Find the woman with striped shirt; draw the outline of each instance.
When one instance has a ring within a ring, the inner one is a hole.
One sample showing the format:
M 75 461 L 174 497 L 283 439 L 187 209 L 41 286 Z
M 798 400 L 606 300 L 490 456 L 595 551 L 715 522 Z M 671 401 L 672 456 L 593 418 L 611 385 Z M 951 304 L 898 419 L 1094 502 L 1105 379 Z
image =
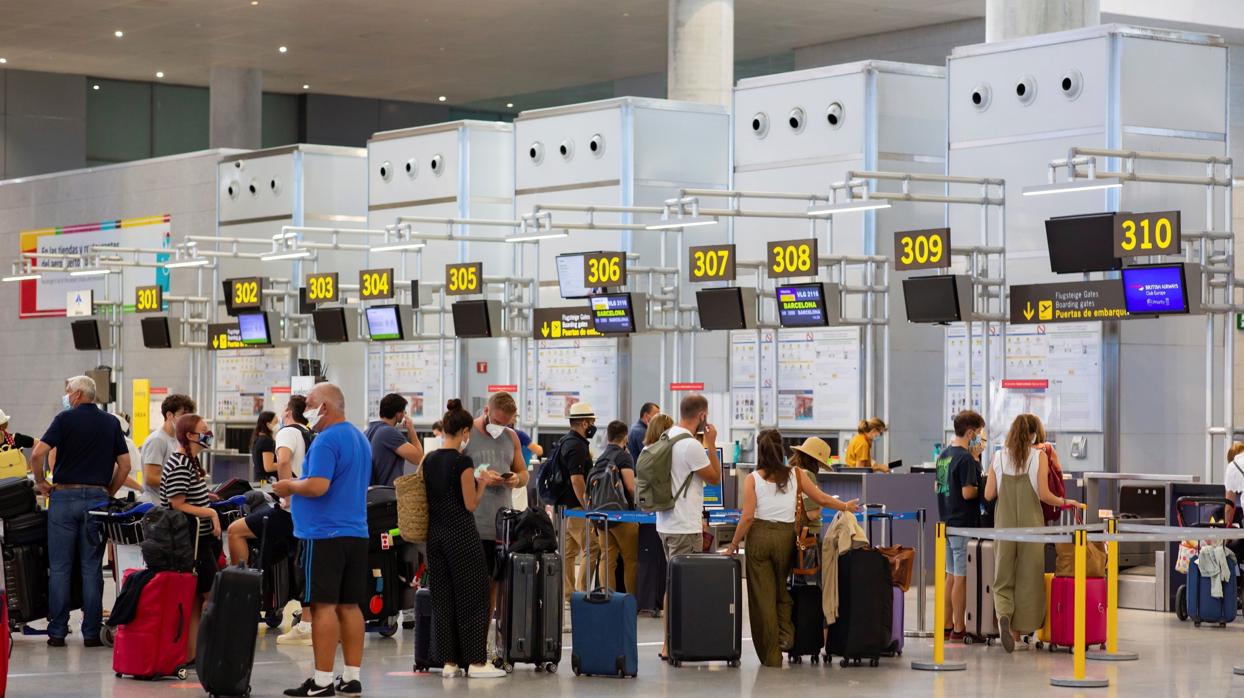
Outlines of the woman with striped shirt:
M 210 446 L 213 435 L 206 420 L 194 413 L 179 417 L 175 426 L 175 436 L 179 444 L 178 450 L 170 454 L 162 468 L 160 486 L 161 504 L 196 518 L 198 523 L 198 538 L 195 571 L 198 578 L 195 605 L 190 618 L 187 653 L 187 663 L 193 663 L 196 656 L 197 629 L 204 603 L 213 583 L 222 551 L 220 538 L 221 528 L 218 512 L 211 508 L 205 472 L 198 456 Z

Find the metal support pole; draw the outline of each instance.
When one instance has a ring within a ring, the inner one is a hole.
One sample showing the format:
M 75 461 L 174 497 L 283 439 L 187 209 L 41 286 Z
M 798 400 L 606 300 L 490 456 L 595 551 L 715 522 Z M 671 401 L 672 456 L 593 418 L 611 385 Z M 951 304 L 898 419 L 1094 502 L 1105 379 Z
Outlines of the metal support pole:
M 1106 661 L 1131 661 L 1138 660 L 1138 654 L 1131 652 L 1118 652 L 1118 552 L 1119 542 L 1110 540 L 1107 544 L 1107 646 L 1105 651 L 1088 652 L 1086 658 L 1091 660 Z M 1112 518 L 1107 521 L 1107 532 L 1111 534 L 1117 533 L 1117 519 Z
M 926 600 L 927 582 L 925 541 L 927 514 L 926 509 L 918 509 L 917 513 L 918 533 L 918 544 L 916 548 L 917 580 L 917 629 L 913 631 L 905 631 L 903 636 L 917 638 L 929 638 L 934 634 L 926 629 Z
M 966 670 L 966 662 L 945 662 L 945 634 L 940 630 L 945 627 L 946 587 L 945 582 L 946 560 L 946 523 L 936 523 L 934 556 L 935 560 L 934 581 L 934 624 L 938 631 L 933 633 L 933 662 L 913 661 L 910 666 L 916 670 L 940 672 Z

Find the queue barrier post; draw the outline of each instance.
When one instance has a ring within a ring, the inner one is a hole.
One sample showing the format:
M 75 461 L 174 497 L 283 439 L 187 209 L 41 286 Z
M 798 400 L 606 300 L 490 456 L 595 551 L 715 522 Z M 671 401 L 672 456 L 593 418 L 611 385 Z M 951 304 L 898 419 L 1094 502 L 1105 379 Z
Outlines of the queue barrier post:
M 1073 677 L 1069 678 L 1051 677 L 1050 684 L 1057 687 L 1084 688 L 1102 688 L 1110 686 L 1108 679 L 1089 679 L 1086 675 L 1085 637 L 1086 623 L 1086 581 L 1087 531 L 1082 529 L 1074 532 L 1075 562 L 1074 591 L 1074 624 Z
M 944 655 L 945 635 L 943 629 L 945 625 L 945 607 L 946 525 L 943 521 L 936 524 L 934 557 L 935 561 L 934 580 L 934 607 L 933 662 L 912 661 L 911 667 L 916 670 L 941 672 L 966 670 L 966 662 L 946 662 Z
M 1119 598 L 1118 553 L 1119 546 L 1118 541 L 1107 541 L 1107 642 L 1106 651 L 1087 652 L 1087 659 L 1101 661 L 1134 661 L 1139 659 L 1139 654 L 1132 652 L 1118 652 L 1118 602 Z M 1107 522 L 1107 533 L 1117 534 L 1117 519 L 1111 518 Z

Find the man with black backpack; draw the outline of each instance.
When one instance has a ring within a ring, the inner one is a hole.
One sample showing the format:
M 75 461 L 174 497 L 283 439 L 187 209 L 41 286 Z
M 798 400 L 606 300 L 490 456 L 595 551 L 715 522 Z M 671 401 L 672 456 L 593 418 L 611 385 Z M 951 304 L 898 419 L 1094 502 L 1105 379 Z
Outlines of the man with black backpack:
M 589 509 L 593 511 L 625 511 L 634 509 L 635 477 L 634 463 L 627 448 L 628 428 L 624 422 L 617 420 L 608 423 L 606 434 L 608 444 L 593 466 L 588 477 Z M 596 531 L 599 543 L 593 549 L 610 550 L 610 558 L 601 560 L 598 573 L 602 586 L 607 580 L 611 587 L 616 574 L 617 560 L 620 554 L 624 565 L 625 587 L 622 591 L 633 594 L 637 593 L 638 543 L 639 523 L 610 523 L 606 529 Z
M 588 441 L 596 434 L 595 415 L 590 405 L 580 402 L 571 406 L 568 412 L 570 431 L 552 448 L 549 459 L 543 464 L 538 484 L 541 498 L 545 503 L 552 504 L 560 510 L 581 510 L 586 508 L 588 500 L 586 478 L 593 464 Z M 575 566 L 587 548 L 588 526 L 583 518 L 565 518 L 566 538 L 563 553 L 563 593 L 565 603 L 569 603 L 571 594 L 576 590 L 586 590 L 589 565 L 599 563 L 599 547 L 592 548 L 593 558 L 591 562 L 584 559 L 576 577 Z

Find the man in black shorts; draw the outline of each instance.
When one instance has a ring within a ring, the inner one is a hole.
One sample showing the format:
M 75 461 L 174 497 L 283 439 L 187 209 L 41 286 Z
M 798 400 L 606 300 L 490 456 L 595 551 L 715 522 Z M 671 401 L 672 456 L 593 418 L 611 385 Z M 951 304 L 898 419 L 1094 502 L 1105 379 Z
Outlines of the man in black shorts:
M 362 691 L 360 675 L 364 638 L 364 618 L 359 604 L 367 602 L 368 542 L 366 494 L 371 473 L 371 447 L 362 433 L 345 419 L 345 399 L 340 389 L 332 383 L 319 383 L 310 392 L 304 414 L 311 429 L 318 433 L 307 456 L 302 479 L 282 480 L 273 485 L 273 493 L 280 497 L 290 497 L 296 537 L 302 542 L 302 565 L 305 576 L 303 601 L 311 604 L 315 673 L 300 686 L 285 691 L 286 696 L 360 695 Z M 334 686 L 332 673 L 337 644 L 341 644 L 345 670 Z

